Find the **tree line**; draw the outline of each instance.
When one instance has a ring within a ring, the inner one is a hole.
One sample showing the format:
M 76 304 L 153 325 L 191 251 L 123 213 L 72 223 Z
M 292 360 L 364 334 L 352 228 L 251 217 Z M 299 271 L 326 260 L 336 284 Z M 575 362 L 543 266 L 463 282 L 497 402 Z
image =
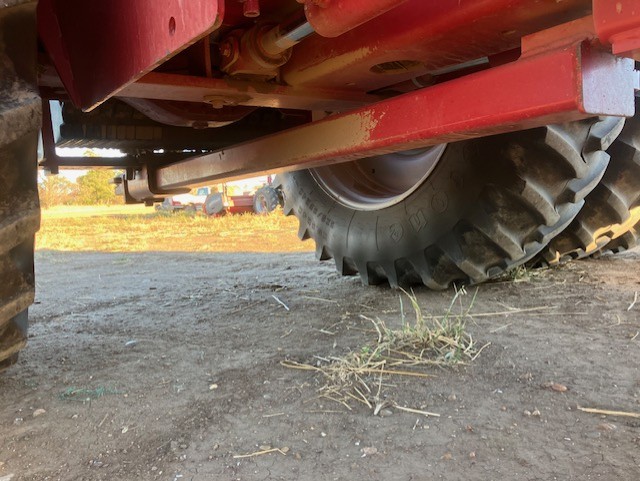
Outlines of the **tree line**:
M 123 202 L 122 197 L 115 194 L 115 187 L 111 180 L 119 173 L 112 170 L 91 170 L 73 182 L 61 175 L 47 175 L 39 184 L 40 203 L 43 208 L 47 208 L 58 205 L 104 205 L 119 204 Z

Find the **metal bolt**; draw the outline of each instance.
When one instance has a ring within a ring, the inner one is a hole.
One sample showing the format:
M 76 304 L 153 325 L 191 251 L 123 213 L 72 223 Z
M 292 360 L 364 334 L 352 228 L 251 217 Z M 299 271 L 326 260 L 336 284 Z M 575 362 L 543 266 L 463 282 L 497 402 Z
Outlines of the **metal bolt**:
M 259 0 L 245 0 L 243 7 L 243 13 L 245 17 L 253 18 L 260 16 L 260 9 Z
M 223 96 L 217 95 L 211 95 L 203 97 L 203 102 L 210 104 L 214 109 L 222 109 L 226 105 L 230 104 L 229 100 Z
M 232 53 L 232 48 L 229 42 L 224 42 L 224 43 L 220 45 L 219 49 L 222 56 L 225 57 L 230 57 Z

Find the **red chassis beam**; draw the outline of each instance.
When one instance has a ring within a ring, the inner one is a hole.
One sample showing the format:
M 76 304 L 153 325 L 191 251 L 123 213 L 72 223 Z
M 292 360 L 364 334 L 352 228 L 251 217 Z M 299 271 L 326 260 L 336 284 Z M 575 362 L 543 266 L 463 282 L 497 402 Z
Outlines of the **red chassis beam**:
M 634 114 L 634 91 L 640 87 L 638 74 L 631 59 L 621 59 L 601 50 L 593 49 L 589 41 L 582 41 L 483 71 L 352 111 L 206 155 L 189 159 L 143 174 L 142 178 L 130 181 L 130 191 L 140 200 L 152 198 L 154 192 L 164 193 L 187 186 L 204 185 L 254 174 L 306 168 L 431 145 L 601 115 L 630 116 Z
M 406 1 L 407 0 L 296 0 L 300 3 L 305 4 L 305 13 L 308 20 L 318 34 L 327 37 L 336 37 L 366 22 L 383 14 Z

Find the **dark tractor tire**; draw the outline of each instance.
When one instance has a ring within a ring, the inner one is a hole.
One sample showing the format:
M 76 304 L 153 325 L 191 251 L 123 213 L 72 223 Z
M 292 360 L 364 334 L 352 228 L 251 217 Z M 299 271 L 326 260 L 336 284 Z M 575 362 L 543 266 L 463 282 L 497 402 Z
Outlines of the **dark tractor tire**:
M 600 183 L 586 198 L 584 207 L 568 228 L 551 241 L 548 247 L 541 252 L 538 263 L 553 265 L 573 259 L 578 259 L 592 255 L 601 250 L 616 252 L 629 249 L 637 243 L 636 227 L 640 221 L 640 115 L 626 120 L 623 130 L 607 151 L 611 158 L 608 168 Z
M 256 191 L 253 200 L 253 209 L 256 214 L 267 214 L 275 210 L 280 204 L 280 197 L 277 190 L 273 187 L 267 185 L 262 187 Z
M 39 227 L 40 215 L 37 186 L 37 152 L 38 134 L 41 124 L 41 105 L 36 86 L 36 57 L 35 2 L 8 2 L 10 6 L 0 7 L 0 280 L 0 371 L 16 362 L 19 351 L 27 344 L 27 310 L 34 298 L 34 268 L 33 263 L 34 235 Z
M 594 119 L 463 141 L 434 148 L 440 150 L 439 158 L 424 163 L 421 174 L 411 173 L 414 164 L 421 162 L 420 156 L 430 156 L 429 151 L 373 157 L 349 163 L 289 173 L 279 176 L 285 199 L 284 213 L 298 216 L 300 239 L 313 238 L 316 243 L 316 255 L 321 260 L 334 258 L 338 272 L 344 275 L 359 274 L 364 284 L 388 283 L 393 286 L 423 283 L 432 289 L 444 289 L 455 283 L 469 284 L 482 282 L 532 258 L 579 213 L 586 195 L 598 184 L 610 159 L 605 150 L 621 129 L 621 119 Z

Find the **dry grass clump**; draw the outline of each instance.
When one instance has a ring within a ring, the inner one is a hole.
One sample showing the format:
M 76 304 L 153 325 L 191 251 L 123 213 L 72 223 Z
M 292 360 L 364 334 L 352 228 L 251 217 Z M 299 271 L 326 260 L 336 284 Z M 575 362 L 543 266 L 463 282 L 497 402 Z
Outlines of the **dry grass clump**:
M 456 292 L 446 312 L 440 316 L 427 315 L 423 313 L 414 294 L 404 293 L 409 300 L 414 312 L 414 318 L 410 320 L 406 319 L 401 296 L 401 327 L 393 329 L 383 320 L 378 318 L 374 319 L 360 315 L 373 325 L 376 339 L 357 350 L 349 353 L 342 357 L 317 358 L 320 362 L 316 365 L 284 361 L 283 366 L 316 371 L 324 375 L 325 383 L 319 390 L 320 395 L 337 402 L 351 409 L 350 402 L 354 400 L 362 403 L 373 409 L 375 414 L 390 401 L 382 399 L 383 379 L 392 376 L 428 378 L 435 375 L 423 371 L 426 366 L 434 366 L 446 368 L 468 363 L 476 358 L 482 349 L 477 349 L 474 340 L 465 327 L 474 303 L 477 292 L 465 308 L 461 300 L 466 291 L 462 289 Z
M 521 265 L 514 267 L 489 282 L 494 283 L 506 282 L 511 283 L 528 283 L 543 279 L 550 272 L 547 268 L 540 265 L 534 265 L 530 264 Z

